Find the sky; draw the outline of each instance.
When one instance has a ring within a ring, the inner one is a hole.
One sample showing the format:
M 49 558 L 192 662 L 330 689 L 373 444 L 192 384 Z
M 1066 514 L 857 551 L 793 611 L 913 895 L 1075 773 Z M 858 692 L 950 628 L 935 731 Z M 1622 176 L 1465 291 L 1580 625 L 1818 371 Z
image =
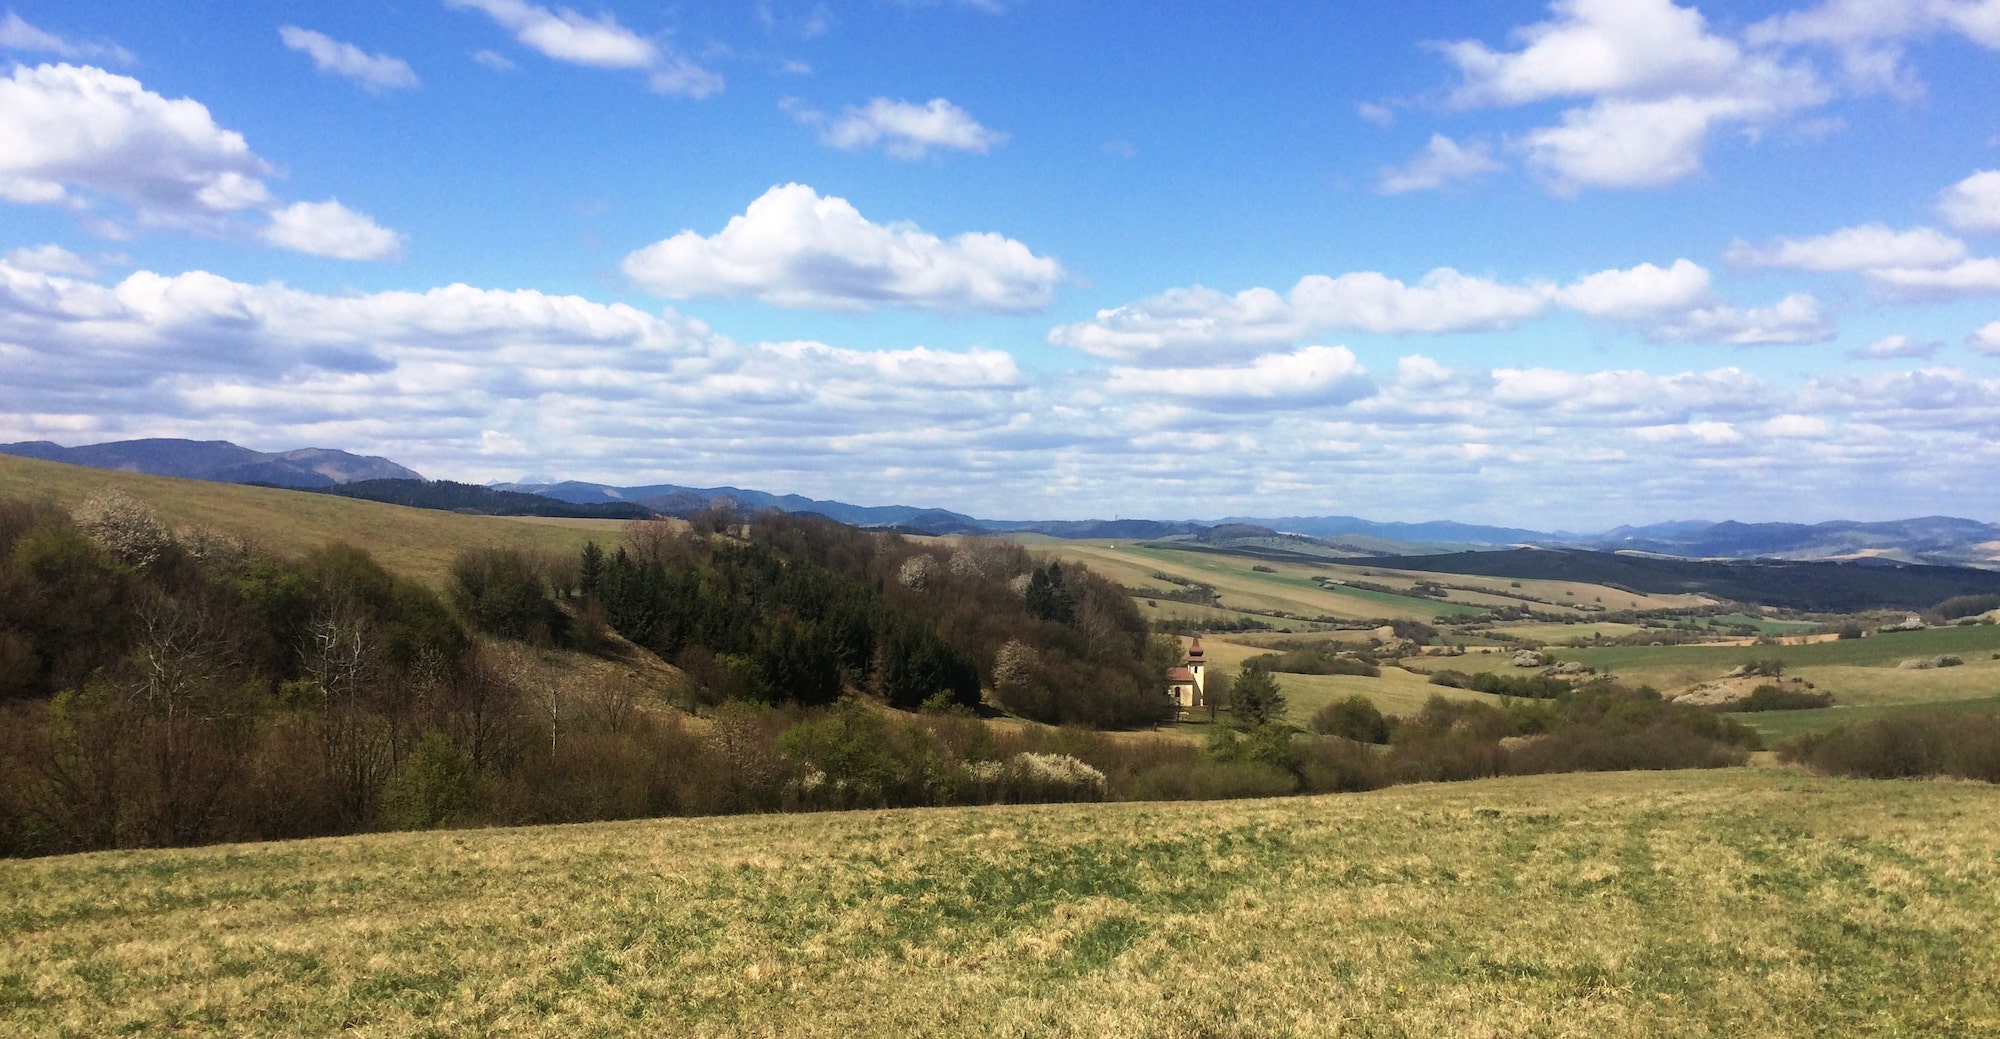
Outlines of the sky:
M 1382 520 L 1450 519 L 1577 531 L 1677 519 L 1808 521 L 2000 514 L 2000 0 L 1833 0 L 1684 4 L 1660 0 L 1290 3 L 883 0 L 543 3 L 536 0 L 349 0 L 339 4 L 21 0 L 0 8 L 0 439 L 80 444 L 149 436 L 224 439 L 265 451 L 317 445 L 386 456 L 435 478 L 731 485 L 869 504 L 916 504 L 1005 519 L 1353 515 Z

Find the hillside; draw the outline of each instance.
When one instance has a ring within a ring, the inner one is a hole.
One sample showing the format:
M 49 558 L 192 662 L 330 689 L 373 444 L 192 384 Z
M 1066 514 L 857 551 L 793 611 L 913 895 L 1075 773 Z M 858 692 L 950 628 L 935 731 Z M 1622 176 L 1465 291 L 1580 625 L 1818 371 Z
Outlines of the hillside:
M 441 480 L 373 479 L 317 489 L 322 493 L 412 507 L 482 515 L 625 520 L 655 518 L 658 514 L 651 508 L 630 502 L 610 502 L 595 504 L 573 504 L 537 495 Z
M 0 862 L 0 1030 L 9 1034 L 710 1036 L 1011 1035 L 1175 1037 L 1386 1036 L 1992 1035 L 2000 1026 L 2000 894 L 2000 791 L 1988 785 L 1843 781 L 1743 770 L 1518 778 L 1281 801 L 1041 806 L 767 816 L 408 834 Z
M 422 479 L 420 474 L 381 457 L 356 455 L 340 450 L 311 448 L 282 452 L 260 452 L 223 441 L 197 441 L 155 438 L 88 445 L 71 448 L 44 441 L 0 445 L 0 454 L 106 469 L 229 483 L 251 483 L 300 488 L 328 487 L 359 480 L 382 479 Z
M 100 488 L 118 488 L 151 506 L 170 524 L 204 526 L 292 555 L 337 539 L 361 544 L 392 570 L 433 583 L 442 582 L 451 559 L 465 547 L 514 547 L 575 553 L 590 539 L 609 544 L 617 540 L 622 522 L 613 520 L 481 517 L 412 508 L 299 491 L 150 476 L 0 455 L 0 497 L 34 500 L 48 499 L 71 509 Z
M 1632 554 L 1568 550 L 1517 549 L 1512 551 L 1455 553 L 1383 559 L 1356 559 L 1352 563 L 1445 574 L 1474 574 L 1506 578 L 1588 582 L 1660 594 L 1703 594 L 1726 600 L 1809 611 L 1844 612 L 1878 609 L 1923 610 L 1953 596 L 2000 593 L 2000 572 L 1973 568 L 1862 562 L 1704 561 L 1659 558 Z

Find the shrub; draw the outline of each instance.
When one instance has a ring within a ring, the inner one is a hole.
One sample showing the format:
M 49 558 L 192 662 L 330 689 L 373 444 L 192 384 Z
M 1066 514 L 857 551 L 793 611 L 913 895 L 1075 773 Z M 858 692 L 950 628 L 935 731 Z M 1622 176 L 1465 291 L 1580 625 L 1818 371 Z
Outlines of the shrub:
M 1202 760 L 1189 765 L 1157 765 L 1135 774 L 1127 785 L 1127 796 L 1134 800 L 1202 800 L 1281 796 L 1298 791 L 1299 781 L 1292 773 L 1257 761 L 1247 760 L 1224 761 Z
M 1950 621 L 1968 617 L 1974 617 L 2000 608 L 2000 594 L 1979 594 L 1957 596 L 1944 600 L 1930 611 L 1943 620 Z
M 1428 680 L 1429 684 L 1453 688 L 1463 689 L 1468 687 L 1472 679 L 1471 675 L 1461 671 L 1450 669 L 1444 669 L 1431 674 Z
M 542 645 L 567 643 L 569 622 L 566 614 L 559 609 L 550 594 L 542 567 L 526 553 L 516 549 L 484 548 L 462 551 L 451 565 L 455 605 L 474 626 L 500 637 Z
M 1827 774 L 1881 779 L 1950 776 L 2000 783 L 2000 718 L 1992 715 L 1949 715 L 1934 713 L 1912 713 L 1895 715 L 1796 739 L 1778 748 L 1781 759 Z
M 1389 781 L 1383 755 L 1347 740 L 1313 739 L 1298 742 L 1300 788 L 1305 793 L 1356 792 L 1377 789 L 1387 785 Z
M 1633 729 L 1577 727 L 1542 736 L 1509 751 L 1506 769 L 1511 774 L 1535 774 L 1557 772 L 1647 770 L 1732 767 L 1744 764 L 1748 756 L 1746 750 L 1709 739 L 1680 726 L 1664 722 Z
M 391 826 L 402 829 L 430 829 L 452 822 L 470 806 L 475 783 L 470 758 L 441 733 L 433 732 L 425 735 L 389 779 L 383 791 L 383 817 Z
M 1831 706 L 1834 698 L 1831 693 L 1817 693 L 1800 690 L 1788 690 L 1769 683 L 1757 686 L 1748 697 L 1720 706 L 1725 711 L 1754 712 L 1815 709 Z
M 1389 724 L 1369 697 L 1357 694 L 1328 704 L 1315 713 L 1310 723 L 1312 730 L 1320 735 L 1337 736 L 1360 743 L 1385 744 L 1389 741 Z

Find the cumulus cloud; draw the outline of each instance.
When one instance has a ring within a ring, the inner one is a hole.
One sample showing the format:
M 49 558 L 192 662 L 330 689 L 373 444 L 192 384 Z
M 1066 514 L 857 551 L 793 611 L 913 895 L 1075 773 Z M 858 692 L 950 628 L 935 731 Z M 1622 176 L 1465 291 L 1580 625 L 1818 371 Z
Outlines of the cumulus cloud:
M 833 479 L 865 479 L 887 466 L 910 465 L 920 478 L 958 479 L 1035 437 L 1050 450 L 1080 435 L 1028 415 L 1032 389 L 1010 355 L 994 350 L 854 350 L 807 342 L 743 345 L 696 322 L 573 297 L 452 285 L 424 292 L 322 295 L 275 285 L 248 285 L 197 271 L 172 277 L 144 271 L 107 285 L 0 267 L 0 433 L 31 435 L 52 430 L 168 429 L 167 435 L 251 436 L 356 446 L 469 477 L 490 478 L 490 466 L 556 468 L 574 475 L 635 479 L 702 476 L 711 483 L 782 471 L 813 473 L 846 456 Z
M 145 89 L 138 80 L 93 68 L 63 64 L 15 68 L 11 76 L 0 80 L 0 141 L 12 142 L 0 152 L 0 199 L 16 203 L 90 206 L 94 196 L 108 196 L 131 204 L 145 222 L 176 223 L 264 204 L 271 198 L 263 180 L 272 169 L 251 151 L 241 134 L 218 127 L 204 105 L 190 99 L 169 100 Z
M 1863 88 L 1883 89 L 1906 97 L 1921 93 L 1922 88 L 1904 62 L 1904 42 L 1941 33 L 1954 33 L 1990 49 L 2000 49 L 2000 5 L 1990 0 L 1827 0 L 1815 7 L 1779 14 L 1749 28 L 1745 37 L 1755 44 L 1816 44 L 1832 48 L 1842 57 L 1848 76 Z
M 1191 500 L 1225 511 L 1354 512 L 1412 519 L 1444 516 L 1578 528 L 1700 510 L 1741 516 L 1868 512 L 1917 495 L 1951 512 L 1991 512 L 2000 492 L 1962 472 L 2000 461 L 1993 423 L 2000 383 L 1948 368 L 1784 383 L 1730 368 L 1672 372 L 1457 368 L 1412 354 L 1377 378 L 1337 346 L 1271 351 L 1237 362 L 1073 374 L 1026 371 L 1000 350 L 856 349 L 812 342 L 741 343 L 689 319 L 576 297 L 451 285 L 424 291 L 328 295 L 192 272 L 171 276 L 145 270 L 106 284 L 0 264 L 0 439 L 100 440 L 153 435 L 342 445 L 455 479 L 511 478 L 529 470 L 618 483 L 731 483 L 867 502 L 940 505 L 992 516 L 1184 515 Z M 1525 511 L 1520 486 L 1542 489 Z
M 1974 174 L 1941 192 L 1937 205 L 1938 214 L 1951 226 L 1966 233 L 2000 233 L 2000 170 L 1984 170 Z
M 1477 142 L 1461 145 L 1445 135 L 1433 133 L 1425 151 L 1403 166 L 1386 168 L 1381 171 L 1378 186 L 1382 193 L 1391 195 L 1421 190 L 1435 190 L 1503 169 L 1503 165 L 1492 157 L 1490 146 Z
M 1312 346 L 1288 353 L 1267 354 L 1256 358 L 1247 366 L 1155 369 L 1115 367 L 1109 371 L 1108 386 L 1112 392 L 1142 398 L 1167 398 L 1199 409 L 1232 408 L 1250 404 L 1271 408 L 1292 408 L 1343 404 L 1372 394 L 1375 386 L 1351 350 L 1345 347 Z
M 299 202 L 272 212 L 272 224 L 265 231 L 265 239 L 272 244 L 310 254 L 350 260 L 379 260 L 400 257 L 404 243 L 402 234 L 380 227 L 370 216 L 350 210 L 334 199 L 318 203 Z
M 631 253 L 622 268 L 640 286 L 666 298 L 752 297 L 786 307 L 862 311 L 888 306 L 939 310 L 1030 311 L 1048 306 L 1066 273 L 1056 259 L 1035 255 L 1024 243 L 990 232 L 967 232 L 947 240 L 913 226 L 872 224 L 847 199 L 819 195 L 808 185 L 788 184 L 771 188 L 712 237 L 689 230 Z
M 1870 285 L 1885 296 L 1907 300 L 1943 300 L 1978 297 L 2000 294 L 2000 259 L 1981 258 L 1966 260 L 1948 267 L 1911 267 L 1874 269 L 1865 272 Z
M 1968 252 L 1963 242 L 1928 227 L 1898 232 L 1880 224 L 1866 224 L 1807 239 L 1781 238 L 1757 247 L 1740 241 L 1733 244 L 1726 255 L 1731 264 L 1749 267 L 1770 267 L 1819 272 L 1858 271 L 1880 268 L 1937 268 L 1952 265 L 1965 258 Z
M 1928 358 L 1935 354 L 1940 345 L 1936 342 L 1915 340 L 1903 334 L 1894 334 L 1880 339 L 1850 352 L 1850 356 L 1857 359 L 1872 360 L 1911 358 Z
M 1978 352 L 1991 355 L 2000 355 L 2000 321 L 1994 321 L 1968 334 L 1966 341 L 1967 346 Z
M 352 44 L 336 40 L 322 33 L 293 26 L 283 26 L 278 31 L 286 48 L 309 55 L 318 71 L 350 79 L 370 90 L 378 92 L 393 89 L 411 89 L 419 86 L 419 80 L 413 69 L 403 60 L 385 55 L 371 55 Z
M 1099 311 L 1093 320 L 1058 327 L 1049 333 L 1048 342 L 1123 361 L 1155 356 L 1164 359 L 1200 358 L 1214 352 L 1242 354 L 1264 347 L 1296 343 L 1326 330 L 1340 329 L 1387 333 L 1436 333 L 1506 328 L 1545 312 L 1553 289 L 1547 285 L 1510 286 L 1440 267 L 1412 286 L 1377 272 L 1305 276 L 1284 295 L 1267 288 L 1252 288 L 1230 296 L 1201 286 L 1180 288 L 1125 306 Z
M 1686 312 L 1710 297 L 1712 277 L 1706 269 L 1686 259 L 1679 259 L 1665 270 L 1651 263 L 1643 263 L 1632 268 L 1608 270 L 1587 276 L 1561 289 L 1554 298 L 1563 306 L 1589 315 L 1630 320 L 1651 318 L 1674 312 Z
M 453 9 L 480 11 L 513 34 L 518 42 L 554 60 L 596 68 L 642 70 L 648 72 L 648 85 L 656 92 L 699 99 L 723 90 L 722 77 L 665 47 L 621 25 L 611 13 L 592 18 L 567 8 L 552 9 L 520 0 L 444 0 Z
M 1712 31 L 1699 11 L 1664 0 L 1554 0 L 1550 19 L 1515 30 L 1519 50 L 1497 50 L 1473 39 L 1437 45 L 1461 76 L 1449 99 L 1461 107 L 1512 107 L 1553 100 L 1586 102 L 1562 112 L 1559 124 L 1531 129 L 1514 140 L 1533 171 L 1553 193 L 1570 194 L 1589 188 L 1640 188 L 1671 184 L 1698 172 L 1709 140 L 1721 129 L 1757 129 L 1831 98 L 1810 68 L 1747 49 L 1737 41 Z
M 31 247 L 19 247 L 8 251 L 3 258 L 6 264 L 22 271 L 78 277 L 94 277 L 98 270 L 97 264 L 58 245 L 52 243 Z
M 880 144 L 888 155 L 904 159 L 921 159 L 940 149 L 984 154 L 1004 143 L 1009 135 L 983 127 L 967 111 L 940 97 L 922 104 L 879 97 L 860 107 L 848 106 L 840 117 L 832 119 L 789 98 L 780 105 L 802 124 L 818 128 L 822 142 L 844 150 L 863 150 Z
M 108 60 L 126 64 L 133 63 L 136 59 L 131 52 L 114 44 L 89 42 L 74 42 L 30 24 L 10 10 L 0 22 L 0 49 L 49 53 L 65 58 L 89 60 Z
M 144 88 L 140 81 L 92 67 L 63 65 L 18 67 L 0 83 L 0 159 L 0 201 L 92 210 L 108 200 L 127 204 L 140 223 L 219 234 L 243 227 L 234 218 L 248 210 L 271 210 L 272 223 L 262 234 L 267 243 L 325 255 L 377 259 L 400 249 L 400 236 L 333 202 L 280 207 L 265 181 L 272 166 L 252 151 L 241 134 L 219 127 L 205 106 L 191 99 L 169 100 Z
M 1661 341 L 1722 343 L 1741 346 L 1798 344 L 1829 341 L 1837 334 L 1836 328 L 1821 312 L 1817 299 L 1809 294 L 1795 293 L 1770 306 L 1745 308 L 1726 304 L 1699 307 L 1655 327 L 1650 334 Z

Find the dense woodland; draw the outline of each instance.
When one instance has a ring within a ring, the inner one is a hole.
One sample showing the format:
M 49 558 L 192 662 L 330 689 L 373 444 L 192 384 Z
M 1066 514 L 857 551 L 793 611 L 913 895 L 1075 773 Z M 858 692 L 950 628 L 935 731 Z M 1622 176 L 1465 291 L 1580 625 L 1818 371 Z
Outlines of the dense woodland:
M 1277 670 L 1365 674 L 1374 664 L 1291 648 L 1251 662 L 1235 677 L 1214 671 L 1210 693 L 1229 703 L 1205 744 L 1125 732 L 1170 719 L 1160 677 L 1180 656 L 1174 639 L 1148 631 L 1126 591 L 1082 567 L 1041 560 L 1010 541 L 923 543 L 804 516 L 699 514 L 692 525 L 634 521 L 619 542 L 560 559 L 486 548 L 463 551 L 441 591 L 389 572 L 360 547 L 335 542 L 289 558 L 205 530 L 168 530 L 143 504 L 111 492 L 70 513 L 47 503 L 0 503 L 0 855 L 343 834 L 385 828 L 558 822 L 687 814 L 1061 800 L 1223 797 L 1368 789 L 1398 782 L 1579 769 L 1709 767 L 1740 763 L 1756 735 L 1728 717 L 1597 678 L 1539 691 L 1502 709 L 1439 698 L 1411 718 L 1384 717 L 1363 699 L 1334 705 L 1302 727 L 1289 718 Z M 676 665 L 670 689 L 644 691 L 627 677 L 648 653 Z M 1040 724 L 991 725 L 979 716 L 998 711 Z

